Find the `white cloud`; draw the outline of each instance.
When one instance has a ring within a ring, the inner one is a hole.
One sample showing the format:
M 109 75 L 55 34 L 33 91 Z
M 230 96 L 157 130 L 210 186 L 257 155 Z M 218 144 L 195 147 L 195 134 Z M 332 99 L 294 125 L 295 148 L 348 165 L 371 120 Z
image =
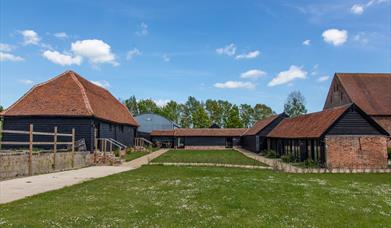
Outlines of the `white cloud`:
M 23 84 L 30 85 L 34 83 L 34 81 L 27 79 L 20 79 L 22 80 L 18 80 L 18 82 Z
M 168 62 L 172 61 L 171 60 L 171 58 L 166 54 L 165 54 L 161 57 L 163 57 L 163 61 Z
M 324 41 L 327 43 L 333 44 L 335 46 L 339 46 L 345 43 L 348 37 L 348 32 L 345 30 L 331 29 L 327 29 L 329 30 L 325 30 L 322 34 Z
M 353 39 L 355 41 L 360 43 L 364 45 L 368 44 L 369 41 L 368 34 L 364 33 L 366 32 L 361 32 L 357 34 L 356 34 Z
M 12 51 L 14 47 L 8 44 L 2 43 L 0 43 L 0 51 L 8 52 Z
M 19 62 L 25 60 L 22 57 L 13 55 L 13 54 L 2 52 L 0 52 L 0 59 L 1 63 L 3 61 L 8 61 Z
M 63 65 L 61 66 L 76 64 L 76 65 L 80 65 L 82 61 L 82 57 L 80 56 L 73 56 L 60 53 L 56 51 L 52 51 L 48 50 L 46 51 L 41 55 L 50 61 L 56 64 Z
M 261 70 L 255 69 L 251 69 L 253 70 L 249 70 L 241 74 L 240 78 L 243 78 L 256 79 L 266 75 L 266 72 L 265 72 Z
M 59 33 L 54 33 L 53 35 L 58 38 L 63 39 L 68 38 L 68 35 L 64 32 L 57 32 Z
M 221 55 L 226 55 L 231 56 L 235 55 L 236 51 L 236 47 L 235 44 L 232 43 L 222 48 L 220 48 L 216 49 L 216 52 Z
M 127 52 L 127 54 L 126 59 L 128 60 L 132 60 L 133 58 L 142 54 L 137 48 L 134 48 L 134 49 Z
M 169 101 L 170 103 L 170 100 L 166 100 L 158 99 L 159 100 L 154 100 L 155 104 L 160 107 L 164 107 Z
M 71 49 L 76 56 L 80 56 L 88 59 L 90 63 L 94 65 L 104 63 L 109 63 L 115 66 L 119 65 L 115 60 L 115 56 L 111 51 L 111 46 L 101 40 L 93 39 L 90 40 L 87 40 L 77 41 L 71 44 Z
M 215 82 L 214 87 L 224 89 L 253 89 L 257 86 L 255 84 L 250 82 L 234 81 L 227 81 L 223 83 L 216 83 Z
M 24 40 L 24 44 L 27 45 L 33 44 L 34 45 L 38 45 L 41 39 L 35 31 L 31 30 L 24 30 L 19 32 L 22 34 Z
M 238 59 L 250 59 L 258 57 L 260 55 L 260 51 L 258 50 L 254 50 L 256 51 L 252 51 L 244 54 L 237 55 L 236 58 L 236 59 L 240 60 Z
M 296 79 L 305 79 L 307 76 L 307 72 L 302 69 L 302 67 L 299 67 L 295 65 L 291 65 L 289 69 L 290 70 L 280 72 L 279 74 L 268 83 L 268 86 L 274 86 L 284 84 L 292 81 Z
M 144 36 L 148 35 L 149 31 L 148 30 L 148 25 L 143 22 L 144 23 L 141 23 L 139 27 L 141 29 L 138 31 L 136 31 L 136 35 L 140 36 Z
M 351 8 L 351 12 L 354 14 L 360 15 L 363 14 L 364 10 L 364 5 L 358 4 L 354 4 Z
M 329 78 L 329 76 L 327 75 L 323 75 L 325 76 L 322 76 L 318 78 L 318 82 L 323 82 L 328 80 Z
M 105 80 L 100 80 L 102 81 L 90 81 L 93 83 L 98 86 L 103 87 L 101 88 L 106 88 L 106 89 L 112 86 L 110 84 L 109 82 Z
M 311 40 L 307 39 L 308 40 L 304 40 L 302 43 L 302 45 L 309 46 L 311 44 Z

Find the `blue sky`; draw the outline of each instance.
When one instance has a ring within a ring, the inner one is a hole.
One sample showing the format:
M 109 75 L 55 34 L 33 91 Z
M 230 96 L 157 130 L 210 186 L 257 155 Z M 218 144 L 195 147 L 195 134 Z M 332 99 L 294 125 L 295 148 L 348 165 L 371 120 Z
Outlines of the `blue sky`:
M 278 112 L 283 111 L 283 104 L 289 92 L 299 89 L 306 98 L 309 111 L 321 110 L 334 72 L 391 72 L 391 0 L 303 1 L 202 1 L 78 1 L 74 0 L 50 1 L 14 1 L 1 1 L 0 54 L 0 104 L 7 108 L 35 84 L 42 82 L 70 69 L 110 90 L 114 96 L 124 99 L 134 95 L 138 98 L 151 98 L 161 104 L 170 99 L 183 103 L 189 95 L 200 99 L 224 99 L 236 103 L 265 103 Z

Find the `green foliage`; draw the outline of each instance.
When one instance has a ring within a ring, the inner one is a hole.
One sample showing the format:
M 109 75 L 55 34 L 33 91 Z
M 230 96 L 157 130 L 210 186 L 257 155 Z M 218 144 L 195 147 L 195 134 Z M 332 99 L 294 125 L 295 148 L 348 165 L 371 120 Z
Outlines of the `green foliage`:
M 116 157 L 120 157 L 120 150 L 118 149 L 114 150 L 113 152 L 115 156 Z
M 208 128 L 214 123 L 224 128 L 229 128 L 250 127 L 257 121 L 275 114 L 270 107 L 263 104 L 257 104 L 253 107 L 247 104 L 241 104 L 240 106 L 234 105 L 227 101 L 221 100 L 215 100 L 209 99 L 204 103 L 198 100 L 194 97 L 190 96 L 185 103 L 181 104 L 174 101 L 170 101 L 164 106 L 160 107 L 151 99 L 137 100 L 135 96 L 132 96 L 123 102 L 125 105 L 133 115 L 138 115 L 144 113 L 153 113 L 161 115 L 185 128 Z
M 277 153 L 273 150 L 269 149 L 271 150 L 267 150 L 264 152 L 266 157 L 269 158 L 278 158 L 278 157 Z
M 294 91 L 289 94 L 287 99 L 284 105 L 284 112 L 290 117 L 296 117 L 307 113 L 307 110 L 305 106 L 305 99 L 303 95 L 302 95 L 300 91 Z
M 0 111 L 1 113 L 4 109 L 3 106 L 0 105 Z
M 304 161 L 304 166 L 307 168 L 312 168 L 319 167 L 319 164 L 315 161 L 311 159 L 308 159 Z
M 389 147 L 388 150 L 388 160 L 391 160 L 391 147 Z
M 296 161 L 296 157 L 295 159 L 294 155 L 290 154 L 284 154 L 286 155 L 282 155 L 281 158 L 282 161 L 287 163 L 294 162 Z
M 239 112 L 239 110 L 237 106 L 235 105 L 234 104 L 229 112 L 229 114 L 225 127 L 228 128 L 240 128 L 242 127 L 242 123 L 240 119 Z

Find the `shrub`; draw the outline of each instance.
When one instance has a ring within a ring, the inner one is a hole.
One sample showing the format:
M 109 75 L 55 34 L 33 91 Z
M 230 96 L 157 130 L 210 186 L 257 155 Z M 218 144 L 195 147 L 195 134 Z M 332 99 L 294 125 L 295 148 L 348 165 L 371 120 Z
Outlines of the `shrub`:
M 317 167 L 319 167 L 319 164 L 315 161 L 311 159 L 308 159 L 304 161 L 304 166 L 308 168 Z
M 296 161 L 296 157 L 295 159 L 294 155 L 290 154 L 286 154 L 286 155 L 281 156 L 282 161 L 287 163 L 294 162 Z
M 267 150 L 266 153 L 266 157 L 269 158 L 278 158 L 278 157 L 277 153 L 273 150 Z
M 388 160 L 391 160 L 391 147 L 389 147 L 388 150 Z
M 114 150 L 113 152 L 115 156 L 115 157 L 119 157 L 120 155 L 120 150 L 118 149 Z

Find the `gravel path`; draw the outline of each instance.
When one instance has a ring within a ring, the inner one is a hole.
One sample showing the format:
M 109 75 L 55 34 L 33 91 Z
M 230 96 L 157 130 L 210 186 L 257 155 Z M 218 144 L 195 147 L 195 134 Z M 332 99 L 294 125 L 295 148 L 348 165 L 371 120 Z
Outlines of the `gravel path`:
M 78 169 L 40 175 L 25 177 L 2 181 L 0 183 L 0 204 L 2 204 L 21 199 L 26 197 L 53 190 L 76 184 L 93 179 L 107 176 L 118 173 L 136 169 L 145 164 L 147 164 L 153 159 L 168 151 L 169 150 L 162 149 L 152 153 L 131 161 L 124 163 L 119 166 L 96 166 Z

